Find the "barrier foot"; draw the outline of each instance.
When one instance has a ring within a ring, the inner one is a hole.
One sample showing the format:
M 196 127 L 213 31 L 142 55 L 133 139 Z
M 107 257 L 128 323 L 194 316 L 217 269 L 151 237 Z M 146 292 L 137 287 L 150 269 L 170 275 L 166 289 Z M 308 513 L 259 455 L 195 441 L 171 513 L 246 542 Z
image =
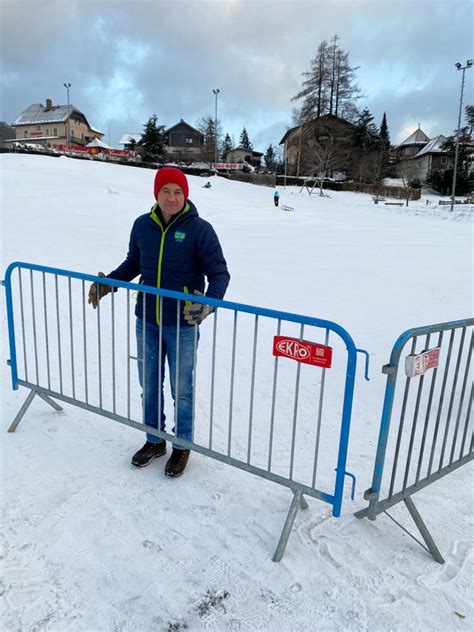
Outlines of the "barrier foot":
M 31 390 L 22 406 L 16 416 L 12 423 L 7 432 L 11 433 L 15 431 L 17 427 L 24 415 L 26 411 L 30 405 L 36 394 L 36 390 Z
M 15 431 L 20 422 L 30 405 L 36 394 L 44 401 L 56 410 L 60 411 L 64 409 L 52 399 L 48 396 L 36 390 L 32 389 L 28 395 L 25 401 L 16 416 L 9 428 L 7 432 L 11 433 Z
M 302 494 L 301 490 L 293 491 L 294 495 L 282 532 L 273 559 L 274 562 L 278 562 L 282 559 L 290 533 L 293 526 L 297 511 L 300 507 L 304 509 L 308 507 L 308 505 Z
M 404 502 L 411 516 L 415 523 L 427 546 L 429 551 L 436 562 L 442 564 L 446 563 L 442 556 L 426 526 L 414 504 L 413 500 L 408 496 L 404 501 Z
M 63 409 L 60 405 L 48 396 L 40 392 L 37 393 L 40 398 L 41 398 L 52 407 L 56 410 L 58 411 L 62 411 Z

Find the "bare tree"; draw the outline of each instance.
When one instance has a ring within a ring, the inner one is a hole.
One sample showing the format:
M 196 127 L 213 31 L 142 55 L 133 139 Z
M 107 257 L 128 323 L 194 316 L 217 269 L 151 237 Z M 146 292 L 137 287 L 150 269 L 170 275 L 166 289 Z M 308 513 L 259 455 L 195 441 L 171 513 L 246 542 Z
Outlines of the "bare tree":
M 316 177 L 317 179 L 321 197 L 323 194 L 323 186 L 324 180 L 335 171 L 344 170 L 347 164 L 347 149 L 342 139 L 337 137 L 332 131 L 324 127 L 320 127 L 315 134 L 315 131 L 309 131 L 303 134 L 304 151 L 302 153 L 302 165 L 306 172 Z
M 360 181 L 367 182 L 374 184 L 381 184 L 383 180 L 385 168 L 385 155 L 383 151 L 376 151 L 361 157 L 358 162 L 359 178 Z
M 413 160 L 402 160 L 398 166 L 398 174 L 402 181 L 405 194 L 406 206 L 408 207 L 411 194 L 411 183 L 413 179 L 418 178 L 419 173 L 418 166 Z

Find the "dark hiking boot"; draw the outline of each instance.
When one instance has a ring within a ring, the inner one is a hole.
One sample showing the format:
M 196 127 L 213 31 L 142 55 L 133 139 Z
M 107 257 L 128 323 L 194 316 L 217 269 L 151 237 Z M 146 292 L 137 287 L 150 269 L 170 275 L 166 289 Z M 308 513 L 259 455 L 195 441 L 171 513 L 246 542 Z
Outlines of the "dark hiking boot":
M 163 456 L 166 452 L 166 442 L 162 441 L 158 443 L 155 443 L 147 441 L 143 447 L 133 455 L 131 463 L 137 467 L 144 467 L 151 463 L 155 458 Z
M 178 477 L 183 474 L 187 464 L 190 454 L 190 450 L 173 449 L 172 454 L 170 458 L 166 464 L 165 471 L 165 475 L 171 477 Z

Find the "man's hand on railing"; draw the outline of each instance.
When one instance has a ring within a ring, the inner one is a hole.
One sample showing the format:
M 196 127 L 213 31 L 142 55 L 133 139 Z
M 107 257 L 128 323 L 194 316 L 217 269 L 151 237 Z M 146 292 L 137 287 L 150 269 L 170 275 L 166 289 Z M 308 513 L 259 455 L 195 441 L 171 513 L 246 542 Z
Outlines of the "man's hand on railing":
M 99 301 L 106 295 L 111 292 L 111 286 L 100 284 L 93 282 L 90 287 L 88 297 L 88 303 L 92 305 L 94 309 L 96 309 Z M 97 276 L 102 277 L 107 276 L 103 272 L 99 272 Z M 97 296 L 97 286 L 99 286 L 99 296 Z
M 193 325 L 199 325 L 208 315 L 214 311 L 214 308 L 208 305 L 203 304 L 199 303 L 189 303 L 191 304 L 186 304 L 183 310 L 184 317 L 188 324 Z M 201 292 L 195 289 L 194 294 L 198 296 L 204 296 Z

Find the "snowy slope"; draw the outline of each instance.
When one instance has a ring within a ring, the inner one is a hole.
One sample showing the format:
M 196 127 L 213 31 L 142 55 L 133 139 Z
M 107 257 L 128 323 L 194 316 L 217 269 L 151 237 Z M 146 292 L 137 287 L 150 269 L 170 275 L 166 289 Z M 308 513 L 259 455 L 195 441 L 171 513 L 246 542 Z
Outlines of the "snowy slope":
M 369 195 L 331 192 L 329 198 L 299 194 L 296 188 L 281 190 L 281 203 L 296 208 L 292 213 L 273 208 L 272 189 L 212 178 L 212 189 L 202 189 L 205 179 L 190 177 L 190 196 L 202 216 L 217 228 L 233 278 L 226 299 L 336 320 L 351 333 L 357 345 L 370 351 L 371 383 L 365 383 L 359 366 L 347 469 L 357 476 L 356 500 L 352 503 L 347 489 L 342 518 L 331 518 L 329 506 L 310 498 L 308 511 L 299 513 L 281 564 L 270 561 L 291 501 L 289 490 L 195 454 L 184 477 L 175 481 L 163 477 L 163 459 L 138 472 L 129 465 L 130 457 L 144 439 L 138 432 L 68 405 L 60 415 L 36 399 L 14 435 L 5 432 L 27 394 L 10 391 L 2 295 L 2 461 L 5 549 L 1 615 L 6 630 L 70 631 L 213 630 L 466 630 L 473 627 L 472 587 L 473 559 L 472 466 L 467 466 L 418 494 L 418 505 L 447 562 L 441 567 L 384 515 L 374 522 L 356 520 L 351 514 L 364 506 L 363 491 L 370 485 L 385 378 L 379 373 L 397 336 L 408 327 L 468 317 L 473 311 L 473 255 L 472 208 L 435 207 L 424 198 L 407 209 L 374 205 Z M 123 259 L 133 218 L 150 208 L 154 171 L 62 158 L 2 155 L 2 268 L 15 259 L 90 273 L 111 270 Z M 415 531 L 401 505 L 391 511 L 410 530 Z

